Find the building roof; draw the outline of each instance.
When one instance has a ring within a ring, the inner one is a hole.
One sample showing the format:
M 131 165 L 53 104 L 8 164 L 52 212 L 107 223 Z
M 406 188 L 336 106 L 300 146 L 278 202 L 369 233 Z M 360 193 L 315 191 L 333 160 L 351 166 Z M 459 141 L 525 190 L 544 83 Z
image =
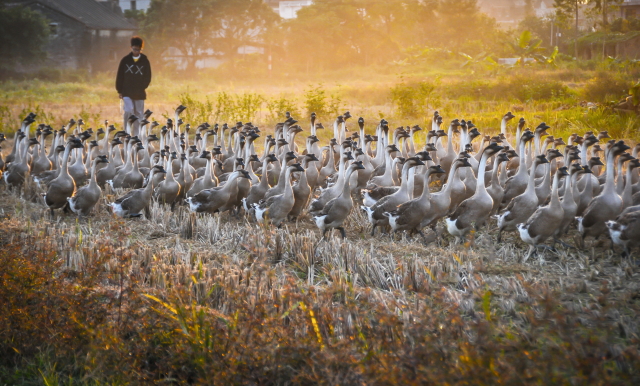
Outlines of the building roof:
M 111 30 L 115 29 L 120 30 L 134 30 L 138 28 L 122 15 L 112 10 L 108 7 L 94 0 L 10 0 L 8 5 L 27 5 L 37 3 L 41 4 L 77 20 L 90 28 L 96 29 Z

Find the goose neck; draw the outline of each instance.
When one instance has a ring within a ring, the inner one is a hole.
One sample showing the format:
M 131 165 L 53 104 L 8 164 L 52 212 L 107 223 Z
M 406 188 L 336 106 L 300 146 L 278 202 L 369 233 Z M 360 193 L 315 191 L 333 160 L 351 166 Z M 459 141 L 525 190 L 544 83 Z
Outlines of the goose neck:
M 611 150 L 607 155 L 606 164 L 606 178 L 605 185 L 603 190 L 603 194 L 607 194 L 613 192 L 615 187 L 615 172 L 614 167 L 615 159 L 614 161 L 615 156 Z
M 485 153 L 484 153 L 479 163 L 479 167 L 477 180 L 476 193 L 480 193 L 482 191 L 486 191 L 485 185 L 485 181 L 484 177 L 486 172 L 486 165 L 488 158 L 487 154 Z

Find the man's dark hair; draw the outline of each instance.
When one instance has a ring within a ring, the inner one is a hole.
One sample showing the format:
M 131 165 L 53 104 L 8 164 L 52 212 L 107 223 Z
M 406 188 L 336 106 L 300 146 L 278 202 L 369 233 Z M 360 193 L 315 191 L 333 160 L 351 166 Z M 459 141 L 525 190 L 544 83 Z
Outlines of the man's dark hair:
M 139 46 L 141 49 L 144 48 L 144 42 L 142 38 L 138 36 L 133 36 L 131 39 L 131 46 Z

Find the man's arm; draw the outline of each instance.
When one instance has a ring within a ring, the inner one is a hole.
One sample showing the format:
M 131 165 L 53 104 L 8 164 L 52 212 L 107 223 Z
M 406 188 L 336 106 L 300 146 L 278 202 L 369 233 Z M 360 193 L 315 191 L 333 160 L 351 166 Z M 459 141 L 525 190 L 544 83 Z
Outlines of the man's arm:
M 149 61 L 148 58 L 146 58 L 148 70 L 145 72 L 144 73 L 144 88 L 146 89 L 150 84 L 152 75 L 151 72 L 151 66 Z
M 123 63 L 124 59 L 122 59 L 119 65 L 116 78 L 115 86 L 120 98 L 122 97 L 122 93 L 124 80 L 124 74 Z

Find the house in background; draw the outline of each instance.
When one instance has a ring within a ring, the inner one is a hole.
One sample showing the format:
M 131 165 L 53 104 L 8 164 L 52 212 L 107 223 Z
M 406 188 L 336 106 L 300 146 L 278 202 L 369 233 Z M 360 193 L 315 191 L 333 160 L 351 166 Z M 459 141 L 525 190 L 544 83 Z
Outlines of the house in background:
M 41 14 L 48 20 L 50 31 L 49 40 L 44 48 L 47 55 L 44 65 L 50 67 L 77 69 L 86 69 L 90 71 L 115 71 L 120 59 L 130 51 L 130 39 L 138 28 L 125 18 L 119 8 L 113 6 L 112 2 L 98 2 L 94 0 L 8 0 L 6 6 L 25 6 Z
M 620 17 L 624 19 L 629 19 L 640 18 L 640 0 L 625 0 L 619 5 L 620 9 Z

